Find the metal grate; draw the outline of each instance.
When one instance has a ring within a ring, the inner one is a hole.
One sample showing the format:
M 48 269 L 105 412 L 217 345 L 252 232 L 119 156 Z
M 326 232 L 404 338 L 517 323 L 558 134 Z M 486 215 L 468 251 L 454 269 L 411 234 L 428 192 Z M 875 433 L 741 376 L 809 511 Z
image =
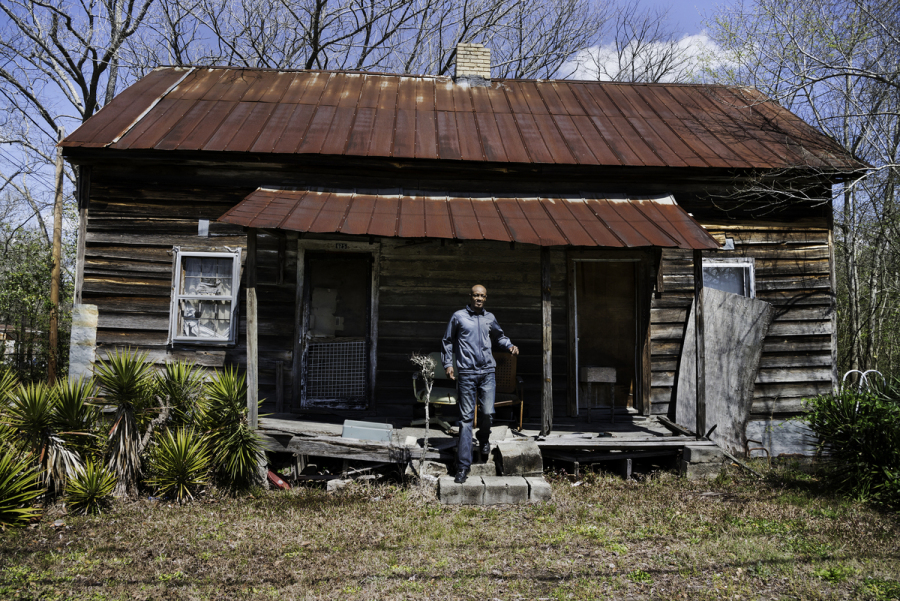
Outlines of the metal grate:
M 358 400 L 366 398 L 366 341 L 361 341 L 344 342 L 312 343 L 308 346 L 306 384 L 306 400 Z

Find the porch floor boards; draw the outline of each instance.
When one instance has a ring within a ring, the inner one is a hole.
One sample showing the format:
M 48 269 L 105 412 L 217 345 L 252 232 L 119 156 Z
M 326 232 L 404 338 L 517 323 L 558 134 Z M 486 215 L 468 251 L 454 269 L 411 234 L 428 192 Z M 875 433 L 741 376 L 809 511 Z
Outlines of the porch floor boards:
M 364 420 L 390 424 L 394 426 L 391 442 L 359 441 L 340 438 L 344 419 L 354 419 L 350 416 L 329 414 L 317 415 L 272 414 L 260 418 L 259 426 L 268 450 L 293 452 L 317 456 L 323 455 L 343 458 L 401 463 L 422 456 L 425 431 L 423 427 L 403 427 L 409 420 L 402 418 L 393 421 L 384 417 L 355 417 Z M 539 439 L 539 425 L 526 423 L 526 427 L 520 432 L 514 432 L 505 425 L 495 425 L 492 434 L 493 441 L 535 440 L 545 457 L 590 453 L 594 455 L 629 453 L 675 452 L 685 446 L 708 446 L 714 443 L 674 434 L 654 417 L 617 416 L 615 423 L 599 421 L 589 423 L 571 418 L 558 420 L 554 431 L 544 439 Z M 454 461 L 457 437 L 438 429 L 429 429 L 429 449 L 424 458 L 440 461 Z

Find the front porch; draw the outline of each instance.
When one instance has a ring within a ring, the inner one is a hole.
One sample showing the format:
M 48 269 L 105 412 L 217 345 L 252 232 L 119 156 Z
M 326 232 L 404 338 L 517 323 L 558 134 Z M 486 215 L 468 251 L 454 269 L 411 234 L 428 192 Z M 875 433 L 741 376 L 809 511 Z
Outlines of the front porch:
M 539 423 L 526 423 L 521 431 L 515 431 L 507 425 L 495 425 L 492 431 L 493 461 L 498 467 L 498 474 L 503 475 L 503 454 L 518 445 L 535 445 L 540 453 L 541 471 L 549 465 L 563 469 L 577 477 L 583 465 L 598 464 L 618 471 L 625 477 L 631 476 L 632 462 L 640 461 L 657 469 L 685 468 L 681 465 L 686 449 L 710 447 L 710 451 L 719 451 L 714 442 L 685 434 L 667 423 L 666 418 L 623 413 L 614 420 L 593 420 L 590 424 L 578 419 L 557 418 L 554 423 L 554 431 L 545 436 L 541 435 Z M 348 417 L 392 425 L 389 441 L 361 440 L 341 437 L 346 414 L 335 412 L 315 414 L 273 414 L 259 418 L 259 430 L 267 451 L 294 454 L 302 466 L 319 459 L 343 461 L 342 474 L 346 475 L 367 465 L 390 464 L 402 466 L 421 459 L 446 465 L 450 474 L 455 466 L 457 437 L 434 427 L 429 430 L 428 451 L 424 447 L 425 428 L 409 426 L 408 418 L 374 415 L 363 418 L 355 414 Z

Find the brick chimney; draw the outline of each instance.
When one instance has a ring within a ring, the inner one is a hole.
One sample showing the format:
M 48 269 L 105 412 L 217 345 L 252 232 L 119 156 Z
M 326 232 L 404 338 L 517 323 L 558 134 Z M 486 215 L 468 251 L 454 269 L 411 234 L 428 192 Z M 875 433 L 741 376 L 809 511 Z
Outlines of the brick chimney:
M 456 69 L 455 76 L 457 80 L 485 80 L 489 81 L 491 77 L 491 64 L 490 48 L 485 48 L 482 44 L 474 43 L 459 43 L 456 48 Z

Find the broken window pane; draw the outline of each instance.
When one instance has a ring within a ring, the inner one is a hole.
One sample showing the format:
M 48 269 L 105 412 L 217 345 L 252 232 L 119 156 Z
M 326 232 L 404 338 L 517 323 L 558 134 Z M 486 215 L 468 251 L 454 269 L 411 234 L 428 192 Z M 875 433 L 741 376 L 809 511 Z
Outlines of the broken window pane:
M 235 288 L 234 275 L 238 255 L 220 257 L 204 255 L 182 256 L 180 287 L 177 291 L 174 332 L 176 339 L 193 339 L 199 342 L 205 339 L 217 341 L 231 341 L 233 336 L 232 315 Z
M 747 273 L 750 267 L 736 266 L 726 266 L 704 265 L 703 270 L 703 283 L 704 287 L 725 291 L 744 296 L 750 296 L 746 283 Z
M 230 337 L 231 311 L 231 301 L 214 301 L 184 299 L 180 300 L 180 310 L 181 322 L 180 335 L 193 338 L 226 338 Z

